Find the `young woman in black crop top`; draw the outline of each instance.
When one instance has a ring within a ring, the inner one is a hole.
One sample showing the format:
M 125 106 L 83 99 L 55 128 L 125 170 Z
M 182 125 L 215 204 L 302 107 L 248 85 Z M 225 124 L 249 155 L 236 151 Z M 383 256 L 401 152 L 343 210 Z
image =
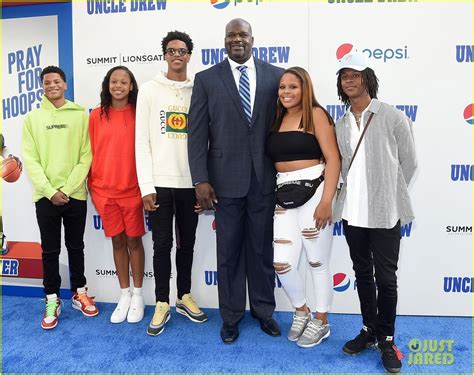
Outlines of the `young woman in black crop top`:
M 316 100 L 309 74 L 303 68 L 295 67 L 286 70 L 280 81 L 276 121 L 267 142 L 267 153 L 272 159 L 278 172 L 277 177 L 277 184 L 295 180 L 318 179 L 324 172 L 324 179 L 310 200 L 300 207 L 287 209 L 277 206 L 275 210 L 274 225 L 274 265 L 276 272 L 289 299 L 295 309 L 292 325 L 288 334 L 288 340 L 297 341 L 298 346 L 306 348 L 315 346 L 330 335 L 327 315 L 332 301 L 332 277 L 329 266 L 330 254 L 333 234 L 331 221 L 332 205 L 340 170 L 340 161 L 332 119 Z M 310 267 L 313 284 L 311 298 L 315 311 L 314 317 L 308 307 L 305 292 L 305 285 L 297 269 L 302 248 L 304 246 Z

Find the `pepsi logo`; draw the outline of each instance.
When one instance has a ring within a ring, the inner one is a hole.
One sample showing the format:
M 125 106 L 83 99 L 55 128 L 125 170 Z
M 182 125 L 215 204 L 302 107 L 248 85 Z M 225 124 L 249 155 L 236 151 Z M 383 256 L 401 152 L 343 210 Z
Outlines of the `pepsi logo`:
M 344 273 L 337 273 L 333 275 L 333 287 L 334 291 L 339 292 L 343 292 L 347 290 L 350 286 L 350 280 L 348 276 Z
M 223 9 L 227 7 L 230 3 L 230 0 L 211 0 L 211 6 L 212 4 L 214 8 L 219 9 Z
M 348 43 L 346 43 L 339 46 L 336 52 L 336 56 L 337 60 L 338 60 L 342 59 L 345 55 L 352 51 L 353 47 L 353 45 Z
M 386 48 L 385 46 L 382 47 L 368 48 L 364 48 L 360 51 L 365 54 L 367 58 L 374 60 L 378 60 L 385 63 L 396 60 L 405 60 L 409 59 L 409 51 L 408 46 L 390 47 Z M 337 60 L 341 60 L 344 56 L 353 51 L 354 47 L 352 43 L 344 43 L 337 48 L 336 53 Z
M 473 125 L 474 122 L 473 111 L 474 104 L 469 104 L 464 110 L 464 111 L 463 115 L 465 120 L 468 124 Z

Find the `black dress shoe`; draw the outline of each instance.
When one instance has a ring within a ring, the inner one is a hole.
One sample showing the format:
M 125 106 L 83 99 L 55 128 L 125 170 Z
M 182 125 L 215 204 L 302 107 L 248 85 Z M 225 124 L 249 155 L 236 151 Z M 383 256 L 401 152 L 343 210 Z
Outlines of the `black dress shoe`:
M 238 339 L 239 335 L 239 330 L 237 325 L 233 324 L 223 323 L 220 333 L 222 339 L 224 343 L 228 344 L 232 343 Z
M 269 318 L 259 319 L 261 329 L 267 334 L 271 336 L 280 336 L 281 334 L 278 324 L 274 318 L 270 317 Z

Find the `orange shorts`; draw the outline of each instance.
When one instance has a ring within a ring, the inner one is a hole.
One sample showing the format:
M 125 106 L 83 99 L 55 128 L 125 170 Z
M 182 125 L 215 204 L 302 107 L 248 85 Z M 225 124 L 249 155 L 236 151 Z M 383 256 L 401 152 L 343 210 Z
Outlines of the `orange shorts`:
M 91 198 L 101 218 L 105 234 L 108 237 L 113 237 L 125 231 L 125 234 L 129 237 L 142 237 L 145 233 L 143 204 L 140 196 L 123 198 L 108 198 L 92 193 Z

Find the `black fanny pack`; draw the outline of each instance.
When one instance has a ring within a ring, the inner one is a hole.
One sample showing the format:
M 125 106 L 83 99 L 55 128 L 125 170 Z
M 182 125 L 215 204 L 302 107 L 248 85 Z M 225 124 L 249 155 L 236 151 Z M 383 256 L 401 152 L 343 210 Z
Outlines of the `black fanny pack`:
M 324 179 L 323 174 L 319 178 L 312 180 L 302 180 L 290 181 L 282 183 L 277 185 L 276 194 L 276 200 L 277 204 L 283 208 L 290 209 L 299 207 L 303 205 L 310 200 L 315 193 L 318 187 Z

